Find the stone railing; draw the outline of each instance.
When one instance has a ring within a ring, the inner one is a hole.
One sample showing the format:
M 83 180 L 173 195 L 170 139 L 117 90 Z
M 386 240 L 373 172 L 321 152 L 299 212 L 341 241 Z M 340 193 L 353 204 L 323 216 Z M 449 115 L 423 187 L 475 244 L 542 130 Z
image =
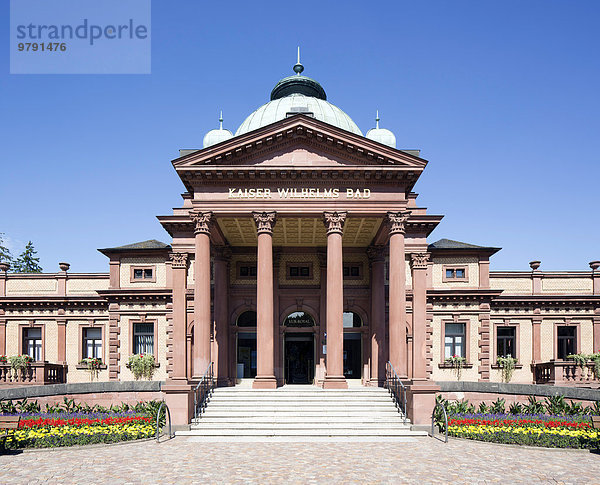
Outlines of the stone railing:
M 7 385 L 23 386 L 24 385 L 41 385 L 66 383 L 67 365 L 51 363 L 45 362 L 33 362 L 24 369 L 15 370 L 10 367 L 10 364 L 4 363 L 0 364 L 0 386 Z
M 547 384 L 561 386 L 572 386 L 581 387 L 600 388 L 600 381 L 594 378 L 594 362 L 589 362 L 583 368 L 577 365 L 572 361 L 551 361 L 532 364 L 535 382 L 537 384 Z

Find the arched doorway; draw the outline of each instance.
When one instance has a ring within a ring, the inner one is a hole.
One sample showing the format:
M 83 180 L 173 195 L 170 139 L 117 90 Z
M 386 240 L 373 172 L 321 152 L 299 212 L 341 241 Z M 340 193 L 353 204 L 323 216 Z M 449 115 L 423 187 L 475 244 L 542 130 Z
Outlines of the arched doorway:
M 236 324 L 238 328 L 237 337 L 237 378 L 254 378 L 257 374 L 257 338 L 256 334 L 257 320 L 256 312 L 249 310 L 242 313 L 237 317 Z
M 291 312 L 284 320 L 283 324 L 285 328 L 284 347 L 284 379 L 287 384 L 311 384 L 314 378 L 315 366 L 315 351 L 313 326 L 315 326 L 315 320 L 309 313 L 302 311 Z
M 344 376 L 348 379 L 360 379 L 362 376 L 362 334 L 361 329 L 363 322 L 359 314 L 354 312 L 344 312 L 343 315 L 344 340 L 343 345 L 343 362 Z

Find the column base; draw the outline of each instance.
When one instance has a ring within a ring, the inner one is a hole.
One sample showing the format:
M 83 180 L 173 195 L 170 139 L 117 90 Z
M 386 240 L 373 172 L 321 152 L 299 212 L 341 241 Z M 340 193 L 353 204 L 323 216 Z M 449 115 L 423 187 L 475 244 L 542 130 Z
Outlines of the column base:
M 386 382 L 385 379 L 371 378 L 366 384 L 366 386 L 371 387 L 384 387 Z
M 346 380 L 344 376 L 332 376 L 326 375 L 323 384 L 323 389 L 347 389 L 348 387 Z
M 277 381 L 275 376 L 257 376 L 254 380 L 252 384 L 252 389 L 277 389 Z

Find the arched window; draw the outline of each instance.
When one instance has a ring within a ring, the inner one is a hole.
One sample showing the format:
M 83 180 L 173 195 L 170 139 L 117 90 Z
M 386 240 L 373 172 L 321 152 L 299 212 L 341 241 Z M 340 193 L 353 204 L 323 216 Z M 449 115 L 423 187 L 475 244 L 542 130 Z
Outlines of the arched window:
M 314 318 L 309 314 L 305 312 L 301 311 L 296 311 L 287 316 L 283 323 L 285 326 L 296 327 L 311 327 L 315 325 Z
M 257 327 L 257 315 L 255 311 L 246 311 L 239 315 L 236 324 L 240 327 Z
M 344 312 L 343 315 L 343 327 L 346 328 L 361 327 L 362 325 L 362 320 L 359 314 L 358 314 L 354 312 Z

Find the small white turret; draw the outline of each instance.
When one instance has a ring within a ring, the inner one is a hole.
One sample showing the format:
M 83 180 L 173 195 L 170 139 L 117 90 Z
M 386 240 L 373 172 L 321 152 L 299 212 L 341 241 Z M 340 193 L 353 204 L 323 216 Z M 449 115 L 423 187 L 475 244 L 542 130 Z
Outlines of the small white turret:
M 366 138 L 367 138 L 391 147 L 396 149 L 396 139 L 395 135 L 391 131 L 384 128 L 380 128 L 379 125 L 380 118 L 377 109 L 376 120 L 376 127 L 369 130 L 366 134 Z
M 219 121 L 219 129 L 215 129 L 211 130 L 204 136 L 203 143 L 203 148 L 206 148 L 216 144 L 220 143 L 233 137 L 233 133 L 229 130 L 223 128 L 223 119 L 222 112 L 221 110 Z

